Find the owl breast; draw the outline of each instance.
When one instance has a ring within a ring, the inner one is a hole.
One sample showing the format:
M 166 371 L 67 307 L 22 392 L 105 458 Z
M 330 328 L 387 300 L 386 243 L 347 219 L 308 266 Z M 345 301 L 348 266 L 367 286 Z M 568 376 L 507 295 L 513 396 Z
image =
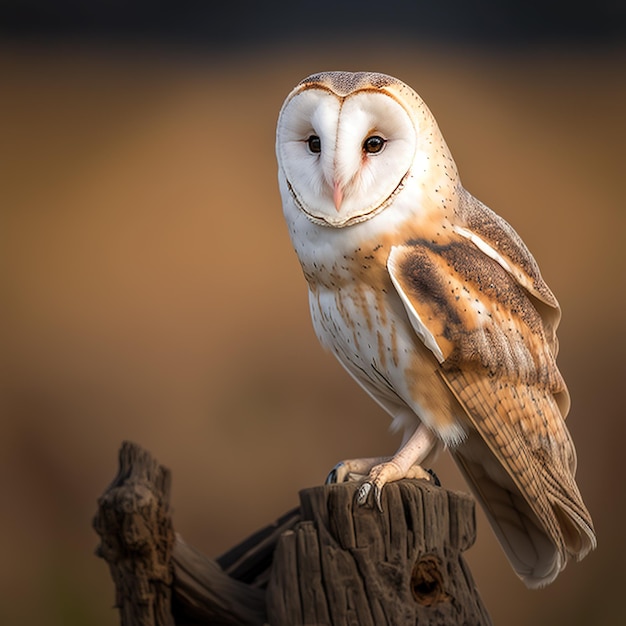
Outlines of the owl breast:
M 313 326 L 322 345 L 335 355 L 344 367 L 370 395 L 395 417 L 401 407 L 413 404 L 416 378 L 425 379 L 424 366 L 431 375 L 435 368 L 432 357 L 415 336 L 400 299 L 394 289 L 386 269 L 387 248 L 379 244 L 372 247 L 361 246 L 348 254 L 341 254 L 331 262 L 322 263 L 318 257 L 314 271 L 305 271 L 309 284 L 309 301 Z
M 314 329 L 322 345 L 335 355 L 343 366 L 370 396 L 394 418 L 393 428 L 414 428 L 418 419 L 437 432 L 445 442 L 454 443 L 460 440 L 457 408 L 451 395 L 437 374 L 439 362 L 414 331 L 403 303 L 391 280 L 387 263 L 392 248 L 430 229 L 430 220 L 408 211 L 402 199 L 372 219 L 345 229 L 329 228 L 312 223 L 287 199 L 284 207 L 291 238 L 309 287 L 310 310 Z
M 310 290 L 310 305 L 313 324 L 318 337 L 324 346 L 335 352 L 342 362 L 349 363 L 361 370 L 378 371 L 387 375 L 400 366 L 401 352 L 398 342 L 398 334 L 403 335 L 402 323 L 399 325 L 388 305 L 380 295 L 367 287 L 360 285 L 334 292 L 324 289 Z
M 404 377 L 400 374 L 408 366 L 409 347 L 409 331 L 402 319 L 397 319 L 394 310 L 381 294 L 364 285 L 360 284 L 333 291 L 324 288 L 310 289 L 309 296 L 311 315 L 314 328 L 320 342 L 335 355 L 352 376 L 372 394 L 383 396 L 397 403 L 403 395 Z

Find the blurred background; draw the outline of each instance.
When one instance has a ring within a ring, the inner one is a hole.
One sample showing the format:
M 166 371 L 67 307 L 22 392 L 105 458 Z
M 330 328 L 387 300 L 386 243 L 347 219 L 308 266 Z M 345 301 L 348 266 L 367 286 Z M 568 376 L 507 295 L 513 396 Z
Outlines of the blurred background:
M 560 363 L 574 401 L 568 422 L 579 454 L 578 483 L 596 523 L 599 546 L 582 564 L 571 564 L 547 590 L 529 592 L 514 576 L 480 511 L 477 542 L 467 556 L 481 594 L 496 624 L 546 626 L 554 623 L 608 625 L 626 623 L 622 589 L 626 554 L 622 391 L 624 384 L 624 157 L 626 94 L 626 9 L 620 0 L 568 5 L 562 3 L 385 1 L 234 3 L 4 0 L 0 6 L 0 201 L 3 308 L 3 413 L 0 425 L 0 554 L 0 623 L 111 626 L 119 623 L 107 565 L 92 554 L 99 541 L 90 526 L 97 500 L 116 473 L 118 448 L 125 438 L 141 444 L 173 471 L 174 524 L 185 540 L 214 557 L 297 504 L 297 490 L 321 483 L 329 469 L 342 458 L 391 454 L 400 441 L 387 431 L 389 419 L 317 344 L 309 319 L 305 284 L 282 219 L 273 150 L 276 117 L 284 97 L 303 76 L 325 69 L 372 70 L 393 74 L 415 88 L 429 104 L 455 156 L 465 187 L 512 223 L 534 253 L 563 308 Z M 467 490 L 449 459 L 443 456 L 435 468 L 446 487 Z

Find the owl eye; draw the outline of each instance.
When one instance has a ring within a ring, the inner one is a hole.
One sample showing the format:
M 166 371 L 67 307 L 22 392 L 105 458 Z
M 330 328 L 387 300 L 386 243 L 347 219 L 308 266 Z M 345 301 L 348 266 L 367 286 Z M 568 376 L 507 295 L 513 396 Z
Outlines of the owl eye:
M 318 135 L 312 135 L 307 138 L 307 143 L 309 150 L 313 153 L 321 153 L 321 141 Z
M 364 141 L 363 145 L 363 149 L 365 153 L 371 154 L 375 154 L 380 152 L 384 148 L 386 141 L 385 139 L 377 135 L 374 135 L 369 137 Z

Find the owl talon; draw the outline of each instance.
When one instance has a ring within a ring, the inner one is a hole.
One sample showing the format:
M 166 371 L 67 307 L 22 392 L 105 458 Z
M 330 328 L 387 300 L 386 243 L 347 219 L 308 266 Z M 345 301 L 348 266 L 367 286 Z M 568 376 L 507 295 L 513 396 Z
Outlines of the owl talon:
M 376 505 L 377 508 L 379 512 L 383 513 L 382 500 L 382 488 L 381 488 L 376 485 L 374 485 L 374 497 Z
M 431 478 L 429 480 L 436 486 L 441 488 L 441 484 L 440 480 L 435 472 L 431 469 L 426 469 L 425 471 L 429 474 Z
M 343 463 L 337 463 L 331 470 L 327 476 L 325 480 L 326 485 L 332 484 L 336 484 L 340 482 L 339 477 L 339 473 L 340 467 Z
M 350 469 L 349 462 L 341 461 L 334 466 L 329 473 L 325 480 L 325 484 L 337 484 L 350 481 L 355 479 Z
M 373 496 L 376 507 L 380 512 L 383 512 L 382 503 L 382 488 L 375 483 L 367 481 L 362 484 L 357 493 L 357 504 L 360 506 L 366 505 L 373 490 Z
M 371 482 L 364 482 L 359 489 L 357 493 L 357 504 L 362 506 L 367 503 L 369 495 L 372 489 L 373 485 Z

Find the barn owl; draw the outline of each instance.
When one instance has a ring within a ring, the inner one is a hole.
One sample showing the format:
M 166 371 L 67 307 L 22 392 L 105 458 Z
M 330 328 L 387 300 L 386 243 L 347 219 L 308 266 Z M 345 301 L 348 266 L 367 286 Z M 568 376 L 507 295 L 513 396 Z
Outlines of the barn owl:
M 288 94 L 278 117 L 276 147 L 280 193 L 290 236 L 308 285 L 312 322 L 321 344 L 333 353 L 356 382 L 392 416 L 392 426 L 403 431 L 402 445 L 391 458 L 343 460 L 333 472 L 338 481 L 354 473 L 366 476 L 357 494 L 360 504 L 372 499 L 379 504 L 383 484 L 407 477 L 428 478 L 423 465 L 432 462 L 440 450 L 447 447 L 483 509 L 516 574 L 530 587 L 541 587 L 553 581 L 570 558 L 581 559 L 597 545 L 592 523 L 575 481 L 576 451 L 564 421 L 569 409 L 568 391 L 556 364 L 559 304 L 540 274 L 536 261 L 512 227 L 464 189 L 451 154 L 429 109 L 412 89 L 393 77 L 376 73 L 323 72 L 304 79 Z

